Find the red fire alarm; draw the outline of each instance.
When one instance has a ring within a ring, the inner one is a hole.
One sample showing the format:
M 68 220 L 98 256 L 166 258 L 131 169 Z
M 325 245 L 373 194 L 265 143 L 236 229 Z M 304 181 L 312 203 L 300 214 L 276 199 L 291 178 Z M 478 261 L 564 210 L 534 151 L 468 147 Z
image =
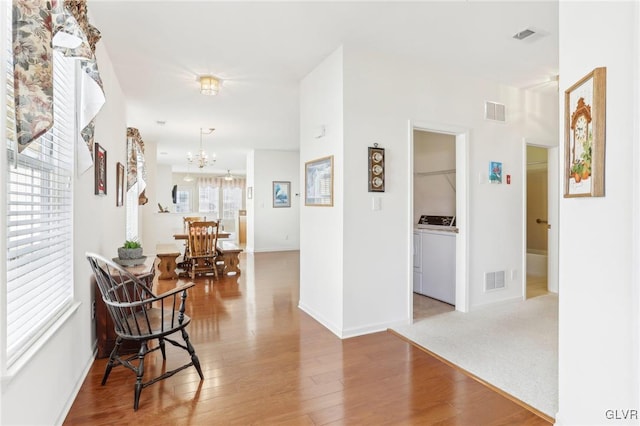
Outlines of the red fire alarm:
M 510 175 L 506 175 L 506 183 L 509 184 L 511 183 L 511 177 Z

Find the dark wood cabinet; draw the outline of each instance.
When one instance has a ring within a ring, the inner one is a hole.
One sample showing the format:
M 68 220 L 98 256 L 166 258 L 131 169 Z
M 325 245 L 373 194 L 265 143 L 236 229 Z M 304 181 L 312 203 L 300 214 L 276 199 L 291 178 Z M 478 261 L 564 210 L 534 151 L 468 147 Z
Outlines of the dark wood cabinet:
M 92 275 L 92 283 L 95 289 L 95 303 L 97 350 L 96 358 L 105 358 L 109 357 L 117 338 L 112 320 L 108 311 L 102 299 L 101 295 L 94 277 Z M 155 275 L 155 256 L 148 256 L 144 264 L 125 268 L 131 273 L 145 281 L 149 289 L 153 291 L 153 282 Z M 120 353 L 134 353 L 138 351 L 140 347 L 139 343 L 135 341 L 124 341 L 121 346 Z

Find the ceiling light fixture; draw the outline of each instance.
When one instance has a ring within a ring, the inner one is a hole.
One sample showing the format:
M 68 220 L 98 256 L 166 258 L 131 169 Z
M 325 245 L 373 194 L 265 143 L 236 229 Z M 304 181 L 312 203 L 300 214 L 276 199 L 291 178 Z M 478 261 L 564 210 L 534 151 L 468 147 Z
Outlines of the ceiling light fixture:
M 202 141 L 202 134 L 211 134 L 216 129 L 210 128 L 205 133 L 201 127 L 200 130 L 200 148 L 198 153 L 194 156 L 191 152 L 187 152 L 187 159 L 189 164 L 196 163 L 199 168 L 203 168 L 211 163 L 215 163 L 216 159 L 215 152 L 210 158 L 206 152 L 203 148 Z
M 200 90 L 201 94 L 206 95 L 212 96 L 217 94 L 219 90 L 220 82 L 218 78 L 211 76 L 199 76 L 200 86 Z
M 224 178 L 226 181 L 230 181 L 233 180 L 233 177 L 230 172 L 230 169 L 228 169 L 227 173 Z

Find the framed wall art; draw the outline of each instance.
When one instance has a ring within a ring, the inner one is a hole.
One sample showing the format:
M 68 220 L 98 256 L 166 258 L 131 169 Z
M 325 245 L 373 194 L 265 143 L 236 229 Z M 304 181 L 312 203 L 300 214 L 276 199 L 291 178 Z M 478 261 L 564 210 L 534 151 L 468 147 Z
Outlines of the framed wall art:
M 385 152 L 384 148 L 379 148 L 377 143 L 372 147 L 368 147 L 368 192 L 385 192 L 385 160 L 384 156 Z
M 305 206 L 333 206 L 333 155 L 310 161 L 305 163 Z
M 502 182 L 503 169 L 502 162 L 497 162 L 491 161 L 489 167 L 489 179 L 490 183 L 501 184 Z
M 98 143 L 94 143 L 94 158 L 95 180 L 95 195 L 107 195 L 107 151 Z
M 273 203 L 273 208 L 287 207 L 291 207 L 290 192 L 290 182 L 286 181 L 273 181 L 272 187 Z
M 125 173 L 123 164 L 117 161 L 116 170 L 116 206 L 124 206 L 124 193 Z
M 605 159 L 606 79 L 606 67 L 601 67 L 595 69 L 565 91 L 565 158 L 564 197 L 599 197 L 605 195 L 604 179 L 605 167 L 604 163 Z

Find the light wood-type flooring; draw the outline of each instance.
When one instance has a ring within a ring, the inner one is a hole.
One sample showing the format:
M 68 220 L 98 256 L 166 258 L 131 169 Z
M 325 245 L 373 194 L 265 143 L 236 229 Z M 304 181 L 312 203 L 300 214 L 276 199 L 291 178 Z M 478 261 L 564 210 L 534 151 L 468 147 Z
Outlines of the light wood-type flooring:
M 230 424 L 349 425 L 411 424 L 432 425 L 550 425 L 546 421 L 459 371 L 428 354 L 390 332 L 382 332 L 342 340 L 297 308 L 299 296 L 299 252 L 281 252 L 275 253 L 243 254 L 241 260 L 242 274 L 236 278 L 226 277 L 219 280 L 200 278 L 188 295 L 188 314 L 193 318 L 188 330 L 202 365 L 205 381 L 200 381 L 195 370 L 190 368 L 142 390 L 139 411 L 132 410 L 134 373 L 122 367 L 115 368 L 105 386 L 100 385 L 107 359 L 99 359 L 94 362 L 65 421 L 65 425 L 226 425 Z M 166 369 L 186 361 L 186 351 L 167 346 Z M 157 374 L 164 370 L 161 355 L 157 351 L 146 358 L 147 375 Z M 176 282 L 156 280 L 156 291 L 161 292 L 175 286 Z

